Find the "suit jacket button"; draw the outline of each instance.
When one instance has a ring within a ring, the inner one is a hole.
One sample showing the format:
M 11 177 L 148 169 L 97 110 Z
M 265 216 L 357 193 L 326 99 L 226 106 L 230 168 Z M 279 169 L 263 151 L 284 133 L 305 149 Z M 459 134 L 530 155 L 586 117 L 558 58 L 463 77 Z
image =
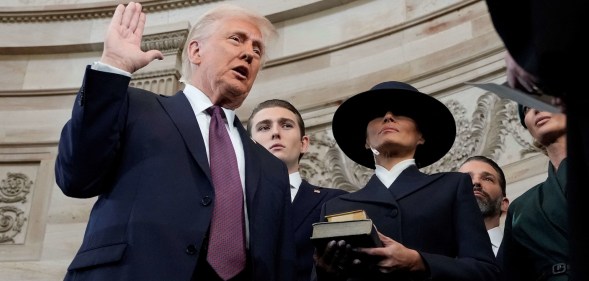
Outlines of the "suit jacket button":
M 212 200 L 209 196 L 206 196 L 201 199 L 201 203 L 203 206 L 207 206 L 211 204 Z
M 192 255 L 196 254 L 197 250 L 195 246 L 192 244 L 191 244 L 186 247 L 185 251 L 187 255 Z
M 78 98 L 78 104 L 79 106 L 83 106 L 84 104 L 85 98 L 85 94 L 83 90 L 81 90 Z
M 398 215 L 398 212 L 399 214 L 398 208 L 395 208 L 391 210 L 390 216 L 394 218 Z

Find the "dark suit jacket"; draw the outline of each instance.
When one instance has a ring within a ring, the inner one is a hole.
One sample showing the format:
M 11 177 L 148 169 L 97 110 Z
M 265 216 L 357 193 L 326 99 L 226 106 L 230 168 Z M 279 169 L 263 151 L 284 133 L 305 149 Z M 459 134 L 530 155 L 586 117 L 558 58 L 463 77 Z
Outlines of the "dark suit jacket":
M 58 185 L 67 196 L 82 198 L 99 196 L 92 210 L 81 247 L 69 267 L 66 280 L 190 280 L 206 240 L 211 219 L 214 194 L 204 142 L 193 111 L 185 95 L 181 91 L 173 96 L 159 96 L 147 91 L 128 87 L 131 78 L 119 75 L 95 71 L 88 68 L 73 109 L 72 117 L 63 128 L 55 170 Z M 245 187 L 249 225 L 249 257 L 253 275 L 251 280 L 293 280 L 294 272 L 292 268 L 295 258 L 291 219 L 290 189 L 287 170 L 284 164 L 262 147 L 252 142 L 237 118 L 235 122 L 243 143 L 245 158 Z
M 311 273 L 313 266 L 313 254 L 315 249 L 310 239 L 312 232 L 312 224 L 316 222 L 320 221 L 320 214 L 323 204 L 328 200 L 348 192 L 338 189 L 324 188 L 312 185 L 303 180 L 300 186 L 292 205 L 293 207 L 293 222 L 297 257 L 296 270 L 297 281 L 310 281 Z
M 472 181 L 467 174 L 452 172 L 429 175 L 420 172 L 416 166 L 411 166 L 402 172 L 388 190 L 374 174 L 364 188 L 358 191 L 338 197 L 327 202 L 322 211 L 322 219 L 326 215 L 359 209 L 364 209 L 379 231 L 385 235 L 420 253 L 428 269 L 426 274 L 417 274 L 395 273 L 387 275 L 378 273 L 377 270 L 353 280 L 421 280 L 429 278 L 428 280 L 481 281 L 499 280 L 499 272 L 491 246 L 490 240 L 484 225 L 483 219 L 472 190 Z M 318 280 L 336 280 L 331 278 L 321 278 Z
M 567 213 L 567 159 L 565 158 L 559 165 L 558 171 L 555 171 L 553 164 L 549 163 L 547 180 L 531 188 L 510 203 L 505 221 L 504 237 L 496 259 L 502 267 L 504 281 L 570 280 L 569 273 L 550 275 L 554 265 L 562 263 L 570 264 L 569 247 L 569 223 Z M 544 275 L 544 279 L 539 277 Z

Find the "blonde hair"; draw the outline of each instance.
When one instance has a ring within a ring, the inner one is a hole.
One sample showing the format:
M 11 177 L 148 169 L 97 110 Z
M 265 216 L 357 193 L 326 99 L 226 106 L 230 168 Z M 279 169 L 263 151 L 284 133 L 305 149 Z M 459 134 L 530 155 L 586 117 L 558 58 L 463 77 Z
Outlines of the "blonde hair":
M 271 22 L 265 17 L 253 11 L 231 4 L 224 3 L 210 10 L 201 16 L 194 24 L 186 40 L 182 54 L 182 66 L 180 82 L 185 83 L 189 80 L 192 74 L 191 63 L 188 57 L 188 47 L 191 41 L 195 40 L 199 41 L 203 41 L 207 39 L 216 31 L 217 23 L 227 18 L 236 19 L 244 19 L 255 23 L 262 35 L 263 44 L 265 48 L 277 35 L 277 31 Z M 267 52 L 265 51 L 262 57 L 262 64 L 263 66 L 267 59 Z

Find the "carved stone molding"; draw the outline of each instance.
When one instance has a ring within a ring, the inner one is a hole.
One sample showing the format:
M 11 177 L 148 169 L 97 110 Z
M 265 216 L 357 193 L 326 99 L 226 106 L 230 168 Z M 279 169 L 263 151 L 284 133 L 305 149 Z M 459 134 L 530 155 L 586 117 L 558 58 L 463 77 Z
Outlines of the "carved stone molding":
M 56 5 L 57 9 L 50 6 L 41 6 L 26 10 L 22 9 L 11 11 L 0 11 L 0 22 L 5 23 L 49 22 L 58 21 L 70 21 L 112 17 L 114 11 L 112 2 L 108 2 L 108 6 L 103 3 L 90 5 Z M 150 1 L 141 1 L 144 12 L 148 13 L 188 7 L 213 2 L 219 0 L 152 0 Z
M 145 35 L 142 40 L 141 48 L 145 51 L 150 50 L 157 50 L 161 51 L 165 55 L 179 55 L 183 49 L 188 33 L 188 29 L 181 30 L 163 33 L 154 34 L 150 35 Z
M 178 81 L 180 75 L 177 69 L 172 69 L 168 70 L 158 71 L 134 74 L 130 86 L 154 92 L 159 94 L 172 95 L 178 91 L 180 83 Z
M 267 68 L 278 66 L 319 56 L 331 53 L 365 43 L 383 37 L 391 35 L 412 27 L 432 20 L 442 16 L 443 15 L 454 12 L 458 10 L 465 9 L 469 6 L 476 4 L 480 0 L 465 0 L 447 6 L 442 9 L 429 13 L 424 16 L 417 17 L 406 21 L 401 24 L 387 27 L 380 30 L 376 30 L 370 33 L 340 42 L 311 50 L 305 52 L 301 52 L 296 54 L 273 59 L 268 61 L 265 66 Z M 271 14 L 268 18 L 272 19 Z

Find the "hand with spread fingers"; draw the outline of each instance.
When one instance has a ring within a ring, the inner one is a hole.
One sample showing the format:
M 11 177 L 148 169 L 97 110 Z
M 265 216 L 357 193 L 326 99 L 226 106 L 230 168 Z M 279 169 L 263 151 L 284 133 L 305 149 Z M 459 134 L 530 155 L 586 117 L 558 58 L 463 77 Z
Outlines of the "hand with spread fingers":
M 146 21 L 146 17 L 142 10 L 142 4 L 131 2 L 126 6 L 122 4 L 117 6 L 110 24 L 108 28 L 105 40 L 103 53 L 101 58 L 101 62 L 132 73 L 145 66 L 155 59 L 163 60 L 163 54 L 158 50 L 151 50 L 144 52 L 141 48 L 141 42 Z

